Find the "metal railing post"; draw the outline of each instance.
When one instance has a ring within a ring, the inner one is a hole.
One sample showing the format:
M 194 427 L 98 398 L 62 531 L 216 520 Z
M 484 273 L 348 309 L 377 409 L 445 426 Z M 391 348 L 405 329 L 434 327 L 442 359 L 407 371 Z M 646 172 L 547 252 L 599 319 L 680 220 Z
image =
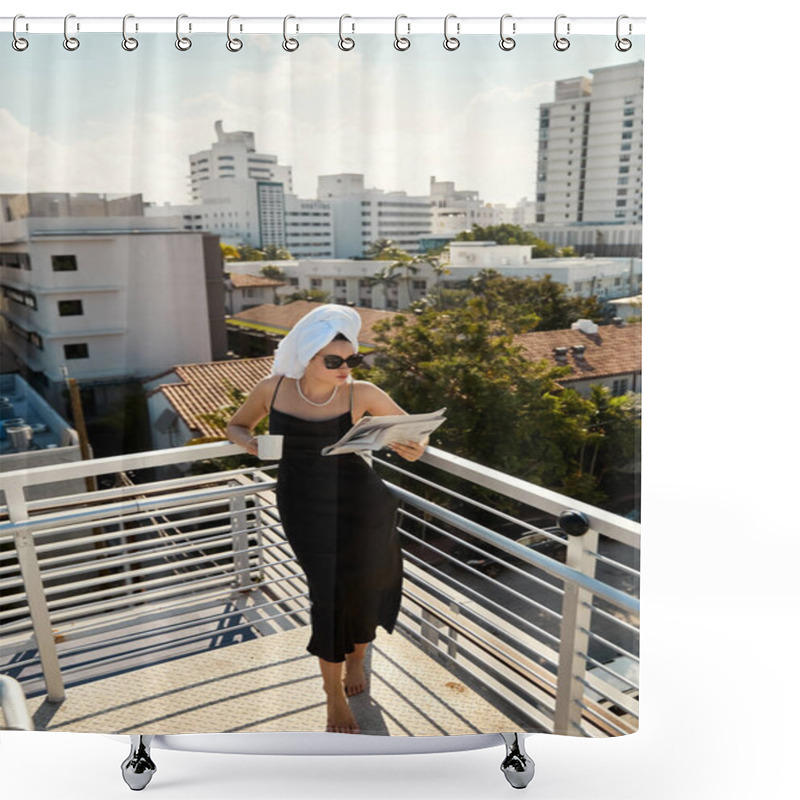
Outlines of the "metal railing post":
M 247 517 L 246 496 L 237 494 L 230 500 L 231 514 L 231 537 L 234 569 L 236 573 L 236 587 L 244 588 L 250 585 L 248 570 L 249 564 L 247 524 Z
M 65 689 L 59 663 L 51 621 L 36 553 L 33 536 L 30 531 L 22 530 L 14 533 L 18 562 L 38 649 L 49 702 L 57 703 L 65 700 Z
M 565 584 L 562 608 L 562 618 L 554 718 L 554 733 L 565 735 L 580 733 L 582 710 L 578 702 L 583 696 L 583 681 L 587 662 L 581 653 L 587 653 L 591 613 L 592 593 L 572 582 Z M 566 564 L 593 579 L 595 570 L 595 557 L 591 554 L 597 552 L 599 533 L 588 527 L 588 520 L 579 512 L 565 512 L 561 516 L 561 527 L 568 533 Z M 564 517 L 571 514 L 579 516 L 572 518 L 573 525 L 563 523 Z

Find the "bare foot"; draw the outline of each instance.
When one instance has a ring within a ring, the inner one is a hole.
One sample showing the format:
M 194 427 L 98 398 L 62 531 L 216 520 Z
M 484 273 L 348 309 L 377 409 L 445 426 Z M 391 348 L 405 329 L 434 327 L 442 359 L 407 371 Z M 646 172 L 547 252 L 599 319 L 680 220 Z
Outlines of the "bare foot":
M 360 733 L 360 729 L 351 710 L 344 691 L 335 691 L 327 694 L 327 732 L 356 734 Z
M 364 659 L 352 658 L 346 659 L 346 667 L 344 681 L 344 685 L 347 696 L 352 696 L 361 693 L 366 689 L 367 683 L 364 667 Z

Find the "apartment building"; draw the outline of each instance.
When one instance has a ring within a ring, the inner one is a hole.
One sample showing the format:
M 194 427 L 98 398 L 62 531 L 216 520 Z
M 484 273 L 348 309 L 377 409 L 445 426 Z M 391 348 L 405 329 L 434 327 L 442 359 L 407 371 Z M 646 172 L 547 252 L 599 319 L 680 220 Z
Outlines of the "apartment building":
M 576 224 L 642 224 L 642 145 L 643 61 L 632 63 L 590 70 L 591 77 L 583 76 L 555 82 L 555 101 L 541 105 L 539 115 L 536 211 L 536 223 Z
M 420 238 L 430 238 L 432 215 L 429 196 L 410 196 L 403 192 L 386 192 L 382 190 L 365 188 L 363 174 L 348 173 L 322 176 L 318 178 L 318 199 L 330 205 L 332 211 L 334 235 L 334 258 L 361 258 L 371 243 L 381 239 L 391 239 L 397 247 L 413 254 L 419 252 Z
M 138 216 L 72 217 L 53 216 L 16 219 L 0 223 L 0 276 L 4 369 L 21 371 L 57 408 L 61 407 L 65 366 L 71 378 L 79 379 L 86 394 L 97 388 L 97 407 L 110 407 L 115 401 L 114 386 L 162 371 L 174 364 L 223 358 L 226 352 L 223 269 L 218 237 L 206 233 L 182 231 L 173 221 Z

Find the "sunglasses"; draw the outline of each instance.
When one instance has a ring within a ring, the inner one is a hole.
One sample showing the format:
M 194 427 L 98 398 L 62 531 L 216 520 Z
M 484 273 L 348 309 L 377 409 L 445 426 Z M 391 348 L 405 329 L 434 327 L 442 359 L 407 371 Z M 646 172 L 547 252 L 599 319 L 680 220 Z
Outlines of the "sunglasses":
M 336 355 L 327 355 L 321 356 L 327 369 L 332 370 L 339 369 L 344 363 L 348 368 L 353 369 L 361 365 L 363 361 L 363 355 L 359 354 L 355 354 L 345 359 L 346 358 Z

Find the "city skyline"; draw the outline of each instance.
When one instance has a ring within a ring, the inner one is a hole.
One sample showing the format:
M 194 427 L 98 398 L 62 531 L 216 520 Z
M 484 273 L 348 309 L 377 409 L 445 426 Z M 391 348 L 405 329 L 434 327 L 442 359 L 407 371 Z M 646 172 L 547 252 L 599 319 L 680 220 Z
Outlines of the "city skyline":
M 69 68 L 72 54 L 64 51 L 57 36 L 37 41 L 37 51 L 23 61 L 13 51 L 3 56 L 4 80 L 0 100 L 0 134 L 5 154 L 0 161 L 0 184 L 3 192 L 45 191 L 141 193 L 148 202 L 188 204 L 188 156 L 213 141 L 215 119 L 223 119 L 226 130 L 253 130 L 258 151 L 272 154 L 293 169 L 295 194 L 314 198 L 319 174 L 364 173 L 366 186 L 427 196 L 430 178 L 455 182 L 457 188 L 479 191 L 484 202 L 513 206 L 524 197 L 534 199 L 539 103 L 552 101 L 555 80 L 591 74 L 589 70 L 639 60 L 644 56 L 641 38 L 628 53 L 618 53 L 605 37 L 575 37 L 569 52 L 556 53 L 548 36 L 526 37 L 512 53 L 501 52 L 494 36 L 470 36 L 456 53 L 445 52 L 437 35 L 415 36 L 413 54 L 396 52 L 385 35 L 358 36 L 356 51 L 341 54 L 331 36 L 307 36 L 296 53 L 284 53 L 276 37 L 246 37 L 244 51 L 232 55 L 213 37 L 198 39 L 190 52 L 180 53 L 166 33 L 146 37 L 150 58 L 131 70 L 136 54 L 123 52 L 115 35 L 95 34 L 86 42 L 104 69 Z M 59 104 L 58 82 L 82 81 L 86 89 L 72 106 Z M 40 105 L 31 99 L 47 93 L 52 101 Z M 519 59 L 531 61 L 531 71 L 519 68 Z M 336 70 L 325 67 L 337 58 Z

